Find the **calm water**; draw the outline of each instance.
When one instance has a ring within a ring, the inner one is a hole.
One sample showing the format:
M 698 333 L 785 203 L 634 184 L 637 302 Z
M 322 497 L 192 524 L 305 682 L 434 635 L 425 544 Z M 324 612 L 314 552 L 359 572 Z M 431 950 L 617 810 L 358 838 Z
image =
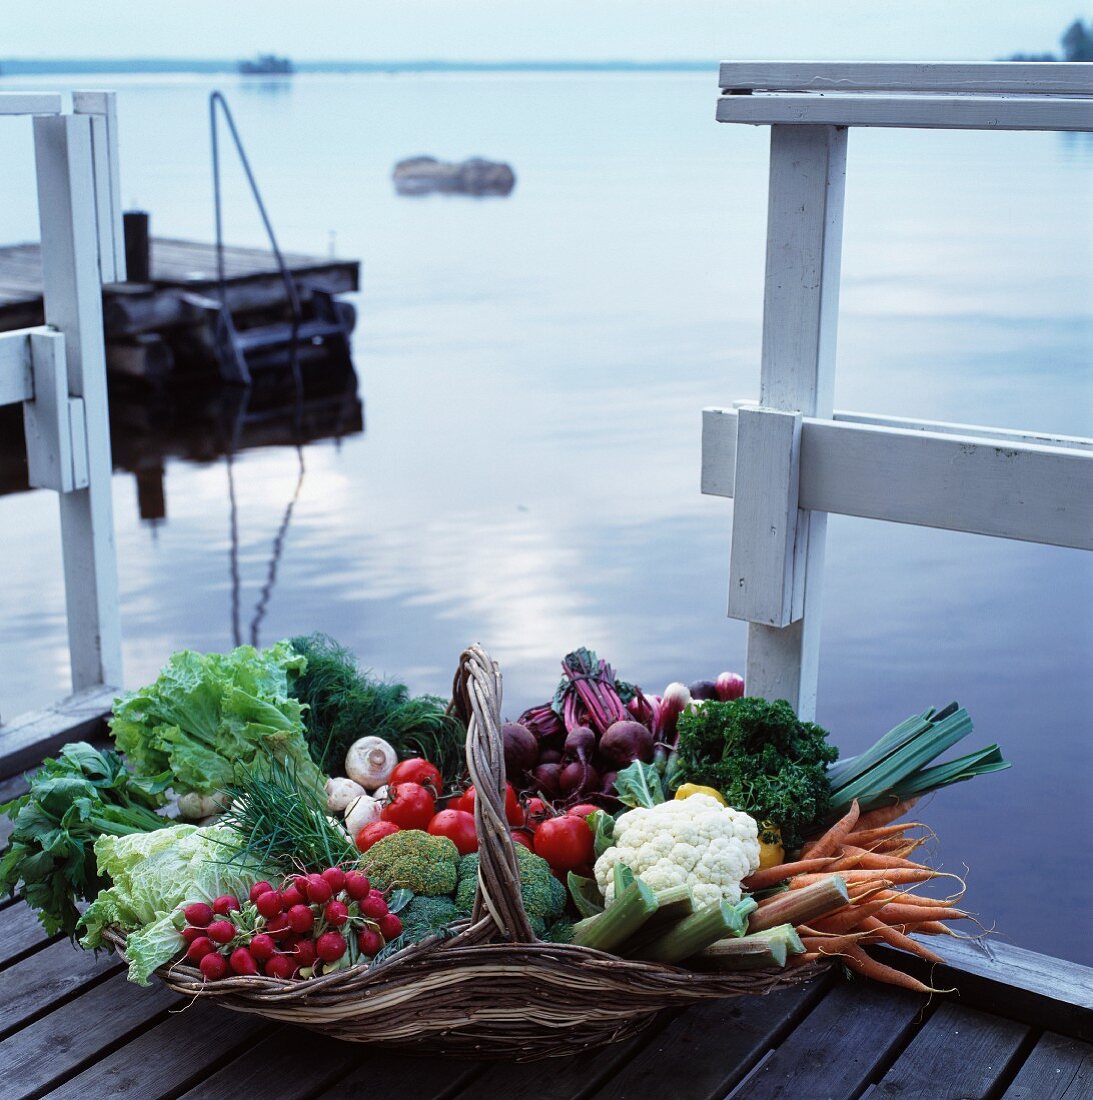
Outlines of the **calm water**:
M 587 643 L 649 689 L 743 666 L 745 627 L 724 617 L 731 503 L 698 494 L 700 408 L 757 394 L 767 132 L 714 124 L 714 78 L 681 76 L 304 77 L 285 88 L 226 87 L 285 247 L 325 253 L 334 230 L 337 252 L 365 260 L 355 352 L 366 406 L 367 432 L 305 448 L 306 473 L 262 630 L 262 641 L 317 627 L 336 635 L 376 669 L 406 678 L 415 689 L 445 692 L 462 645 L 480 639 L 505 667 L 508 713 L 550 696 L 564 651 Z M 941 836 L 946 869 L 970 868 L 967 903 L 1010 941 L 1092 963 L 1090 837 L 1093 568 L 1079 552 L 833 517 L 829 527 L 819 719 L 851 754 L 912 712 L 959 698 L 977 721 L 972 745 L 1000 741 L 1014 769 L 939 793 L 922 812 Z M 850 144 L 837 407 L 900 415 L 1093 435 L 1093 140 L 1067 135 L 854 131 Z M 230 646 L 229 506 L 225 463 L 173 461 L 166 470 L 166 522 L 140 522 L 133 475 L 118 473 L 115 494 L 127 683 L 147 681 L 174 648 Z M 66 691 L 67 665 L 56 507 L 51 494 L 26 493 L 0 498 L 0 706 L 9 716 Z M 158 234 L 212 237 L 205 103 L 211 84 L 189 77 L 120 81 L 123 200 L 150 208 Z M 244 624 L 266 580 L 272 543 L 298 477 L 297 455 L 290 447 L 248 451 L 235 460 Z M 387 175 L 396 159 L 419 153 L 510 159 L 519 181 L 509 200 L 396 199 Z M 28 123 L 0 120 L 4 173 L 0 242 L 36 235 Z M 260 227 L 235 179 L 226 224 L 234 242 L 261 244 Z

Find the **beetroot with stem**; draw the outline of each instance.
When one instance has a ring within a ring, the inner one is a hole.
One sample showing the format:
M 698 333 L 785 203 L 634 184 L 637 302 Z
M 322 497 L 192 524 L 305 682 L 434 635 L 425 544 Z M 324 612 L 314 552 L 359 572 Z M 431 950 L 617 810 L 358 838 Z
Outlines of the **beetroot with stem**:
M 596 734 L 589 727 L 579 726 L 571 730 L 566 738 L 562 769 L 559 775 L 559 788 L 563 794 L 582 793 L 593 788 L 598 782 L 598 775 L 590 765 L 597 748 Z
M 553 710 L 551 704 L 547 703 L 529 709 L 519 716 L 518 723 L 530 731 L 539 743 L 564 737 L 566 730 L 559 716 Z
M 601 737 L 599 747 L 599 755 L 602 760 L 616 769 L 624 768 L 637 759 L 647 764 L 652 761 L 654 749 L 652 732 L 641 723 L 633 721 L 619 721 L 612 724 Z
M 563 795 L 580 795 L 597 790 L 600 784 L 599 776 L 596 770 L 588 764 L 577 761 L 573 761 L 562 768 L 559 774 L 559 788 Z
M 561 765 L 557 763 L 539 764 L 533 773 L 534 788 L 543 794 L 548 801 L 553 801 L 560 794 L 560 779 Z
M 523 724 L 516 722 L 507 722 L 502 727 L 506 776 L 512 783 L 520 783 L 539 761 L 539 745 L 534 735 Z
M 539 764 L 560 764 L 563 758 L 563 752 L 559 749 L 545 749 L 540 752 Z
M 624 687 L 627 698 L 634 692 L 630 686 L 618 684 L 611 666 L 598 658 L 594 652 L 585 648 L 580 648 L 566 655 L 562 662 L 564 677 L 557 690 L 552 705 L 556 714 L 560 715 L 568 731 L 579 725 L 590 725 L 601 734 L 612 724 L 629 716 L 619 690 Z

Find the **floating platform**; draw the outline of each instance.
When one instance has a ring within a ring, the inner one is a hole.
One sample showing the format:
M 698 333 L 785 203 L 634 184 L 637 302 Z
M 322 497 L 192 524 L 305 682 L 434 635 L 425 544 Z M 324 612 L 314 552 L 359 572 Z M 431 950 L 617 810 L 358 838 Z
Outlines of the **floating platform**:
M 211 244 L 171 238 L 151 238 L 148 279 L 104 285 L 104 323 L 109 371 L 155 382 L 174 372 L 223 367 L 224 350 L 209 317 L 220 304 L 216 247 Z M 224 247 L 225 278 L 223 303 L 243 338 L 259 345 L 290 320 L 288 295 L 274 256 L 267 249 Z M 0 332 L 43 324 L 41 249 L 36 242 L 0 247 Z M 330 299 L 359 289 L 359 261 L 285 253 L 284 258 L 306 312 L 315 312 L 316 298 Z M 348 302 L 334 302 L 343 327 L 351 332 L 356 313 Z M 306 331 L 301 334 L 301 342 L 310 340 Z M 268 338 L 270 347 L 279 342 Z

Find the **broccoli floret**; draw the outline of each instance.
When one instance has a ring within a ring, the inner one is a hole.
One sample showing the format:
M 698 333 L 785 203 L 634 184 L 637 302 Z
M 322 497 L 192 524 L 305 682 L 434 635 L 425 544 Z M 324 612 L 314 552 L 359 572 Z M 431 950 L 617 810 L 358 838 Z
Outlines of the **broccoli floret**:
M 831 792 L 825 768 L 838 757 L 838 750 L 827 742 L 827 731 L 812 722 L 800 722 L 785 699 L 772 702 L 759 698 L 747 697 L 727 702 L 711 701 L 681 716 L 678 725 L 678 780 L 711 786 L 722 792 L 729 805 L 762 821 L 772 820 L 780 829 L 786 848 L 797 848 L 810 828 L 829 811 Z
M 434 836 L 421 830 L 404 830 L 383 838 L 368 850 L 362 858 L 362 865 L 371 880 L 379 889 L 406 888 L 418 895 L 434 896 L 454 893 L 457 884 L 459 857 L 458 848 L 449 838 Z
M 446 896 L 415 896 L 399 913 L 407 943 L 419 943 L 442 929 L 460 916 L 452 899 Z
M 574 924 L 569 920 L 563 918 L 550 925 L 540 938 L 547 942 L 560 943 L 571 943 L 574 935 Z
M 561 916 L 565 909 L 566 893 L 564 886 L 553 875 L 547 862 L 521 845 L 517 845 L 516 850 L 519 867 L 523 903 L 535 934 L 541 937 L 549 923 Z M 479 853 L 472 853 L 460 859 L 458 882 L 455 898 L 456 907 L 464 915 L 472 911 L 477 885 Z

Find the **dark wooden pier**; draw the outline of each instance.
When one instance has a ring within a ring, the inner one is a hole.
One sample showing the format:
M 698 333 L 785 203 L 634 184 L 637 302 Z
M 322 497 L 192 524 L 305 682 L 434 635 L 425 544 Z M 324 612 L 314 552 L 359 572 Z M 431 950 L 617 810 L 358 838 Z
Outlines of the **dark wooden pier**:
M 220 302 L 215 245 L 169 238 L 151 238 L 146 278 L 103 286 L 103 300 L 108 369 L 113 373 L 155 381 L 170 375 L 177 368 L 217 366 L 218 356 L 215 337 L 209 326 L 210 308 Z M 255 248 L 225 247 L 224 305 L 236 321 L 254 326 L 247 331 L 268 332 L 275 324 L 284 324 L 289 306 L 285 286 L 271 251 Z M 0 332 L 43 324 L 41 247 L 34 242 L 0 248 Z M 318 294 L 332 298 L 359 289 L 359 261 L 285 253 L 285 263 L 298 288 L 303 307 L 309 310 Z M 350 331 L 354 320 L 352 306 L 338 301 L 337 310 Z
M 717 1100 L 730 1097 L 765 1100 L 1086 1100 L 1093 1094 L 1093 970 L 990 940 L 985 947 L 954 941 L 940 946 L 949 964 L 932 970 L 933 983 L 960 993 L 926 997 L 832 972 L 812 983 L 770 995 L 717 1001 L 662 1017 L 637 1038 L 583 1055 L 522 1064 L 455 1061 L 437 1057 L 416 1057 L 341 1042 L 265 1019 L 180 999 L 157 982 L 146 990 L 130 984 L 114 955 L 80 952 L 63 939 L 46 937 L 29 906 L 9 900 L 0 907 L 0 1100 L 48 1097 L 218 1100 L 225 1095 L 294 1098 L 397 1095 L 408 1100 L 471 1100 L 479 1096 L 528 1100 Z M 18 776 L 0 782 L 0 801 L 22 792 L 25 782 Z M 913 969 L 918 960 L 889 950 L 884 960 Z M 11 826 L 0 818 L 0 843 Z

